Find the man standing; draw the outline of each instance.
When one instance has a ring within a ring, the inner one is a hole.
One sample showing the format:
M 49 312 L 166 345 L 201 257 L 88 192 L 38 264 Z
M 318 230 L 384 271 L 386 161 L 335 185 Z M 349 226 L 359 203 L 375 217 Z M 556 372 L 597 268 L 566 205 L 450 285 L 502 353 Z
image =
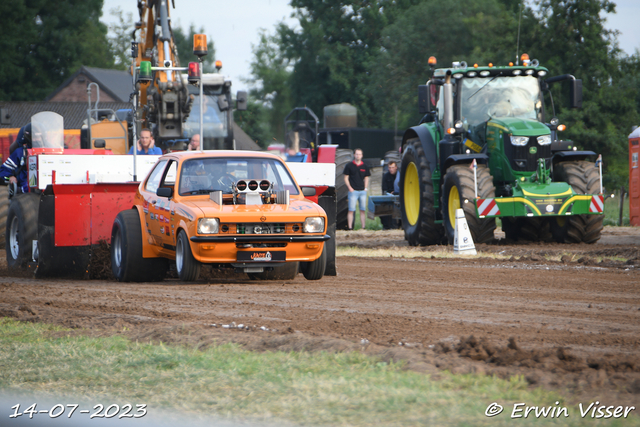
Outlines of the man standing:
M 345 182 L 349 190 L 348 199 L 348 229 L 353 230 L 354 221 L 355 217 L 356 203 L 359 203 L 361 225 L 364 230 L 365 227 L 367 194 L 370 171 L 366 164 L 362 161 L 363 155 L 362 149 L 358 148 L 354 152 L 354 160 L 346 165 L 344 171 L 344 175 Z
M 161 148 L 155 147 L 155 142 L 153 138 L 150 130 L 145 128 L 140 131 L 140 138 L 137 143 L 137 155 L 163 155 Z M 128 153 L 129 154 L 133 154 L 134 147 L 132 146 Z
M 394 161 L 390 161 L 388 164 L 388 171 L 383 175 L 382 182 L 382 190 L 383 194 L 396 194 L 394 187 L 394 183 L 396 178 L 397 172 L 397 163 Z M 397 227 L 394 227 L 392 216 L 388 215 L 380 217 L 382 225 L 384 230 L 389 230 Z
M 200 149 L 200 135 L 198 134 L 194 134 L 191 138 L 189 143 L 188 146 L 187 151 L 196 151 Z

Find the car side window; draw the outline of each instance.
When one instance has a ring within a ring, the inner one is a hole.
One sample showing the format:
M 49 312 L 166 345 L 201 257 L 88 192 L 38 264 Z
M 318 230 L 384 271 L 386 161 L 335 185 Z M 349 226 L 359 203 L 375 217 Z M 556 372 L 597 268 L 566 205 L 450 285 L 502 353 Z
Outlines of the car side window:
M 145 188 L 147 191 L 155 193 L 159 187 L 160 181 L 162 177 L 167 161 L 163 160 L 158 163 L 154 168 L 150 174 L 145 186 Z
M 163 187 L 172 187 L 172 189 L 175 185 L 176 179 L 177 164 L 177 161 L 173 160 L 171 160 L 166 170 L 168 170 L 167 171 L 161 185 Z

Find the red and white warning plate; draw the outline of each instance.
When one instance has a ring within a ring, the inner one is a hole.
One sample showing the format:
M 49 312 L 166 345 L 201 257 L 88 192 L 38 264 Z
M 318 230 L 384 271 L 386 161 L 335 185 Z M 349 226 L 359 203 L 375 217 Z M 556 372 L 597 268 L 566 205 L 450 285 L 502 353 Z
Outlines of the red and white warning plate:
M 477 199 L 478 215 L 481 216 L 488 216 L 499 215 L 500 211 L 495 199 L 491 198 L 491 199 Z

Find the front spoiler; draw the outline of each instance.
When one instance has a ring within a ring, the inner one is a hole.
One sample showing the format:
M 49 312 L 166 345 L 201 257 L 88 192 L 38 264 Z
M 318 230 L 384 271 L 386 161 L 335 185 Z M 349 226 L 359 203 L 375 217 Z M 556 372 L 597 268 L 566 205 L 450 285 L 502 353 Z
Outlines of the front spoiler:
M 251 243 L 274 242 L 303 242 L 323 242 L 331 239 L 331 236 L 327 235 L 294 236 L 293 236 L 254 235 L 234 236 L 194 236 L 189 239 L 195 243 Z
M 474 201 L 477 216 L 481 218 L 504 217 L 529 217 L 552 216 L 589 215 L 604 215 L 604 195 L 582 195 L 572 194 L 567 196 L 549 195 L 531 195 L 515 197 L 500 197 L 483 199 L 479 198 Z

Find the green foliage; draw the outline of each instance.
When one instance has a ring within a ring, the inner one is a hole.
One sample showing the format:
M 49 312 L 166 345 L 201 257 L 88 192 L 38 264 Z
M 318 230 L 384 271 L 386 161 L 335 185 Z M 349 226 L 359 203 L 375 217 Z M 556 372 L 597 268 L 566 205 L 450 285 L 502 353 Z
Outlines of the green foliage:
M 0 62 L 0 99 L 8 101 L 19 100 L 42 100 L 82 65 L 106 68 L 114 67 L 114 61 L 107 38 L 107 27 L 99 21 L 103 4 L 103 0 L 67 0 L 61 1 L 33 0 L 28 1 L 10 0 L 0 2 L 0 14 L 2 21 L 0 28 L 0 43 L 3 53 L 3 58 Z
M 281 47 L 283 43 L 279 35 L 268 35 L 265 30 L 260 30 L 260 40 L 257 46 L 253 46 L 254 58 L 250 65 L 253 78 L 245 82 L 252 84 L 253 88 L 250 92 L 251 98 L 256 101 L 253 106 L 254 109 L 262 111 L 262 116 L 265 121 L 262 131 L 258 133 L 263 135 L 262 143 L 266 146 L 274 140 L 282 141 L 284 134 L 284 118 L 293 107 L 293 103 L 289 82 L 292 72 L 289 60 L 284 57 Z M 251 134 L 255 139 L 259 136 Z M 280 24 L 279 28 L 284 27 Z
M 127 69 L 131 63 L 131 49 L 132 35 L 134 28 L 133 17 L 133 13 L 127 13 L 126 19 L 121 9 L 118 7 L 110 10 L 110 14 L 117 19 L 117 23 L 109 25 L 109 31 L 113 34 L 109 36 L 109 42 L 114 59 L 116 67 L 123 70 Z
M 275 137 L 270 137 L 271 133 L 271 128 L 266 124 L 268 123 L 265 117 L 269 112 L 260 102 L 252 101 L 248 102 L 246 111 L 234 111 L 234 122 L 244 131 L 262 148 L 265 150 Z
M 569 110 L 569 83 L 558 83 L 551 86 L 556 115 L 568 129 L 562 136 L 575 142 L 578 147 L 604 155 L 605 185 L 611 188 L 625 184 L 628 178 L 627 153 L 627 137 L 633 124 L 640 124 L 640 53 L 630 57 L 623 56 L 616 42 L 617 32 L 605 29 L 606 14 L 615 12 L 615 4 L 610 0 L 461 0 L 442 2 L 430 0 L 376 0 L 364 2 L 353 0 L 290 0 L 300 25 L 290 28 L 281 23 L 275 28 L 275 36 L 261 35 L 269 41 L 269 51 L 285 65 L 276 74 L 269 66 L 252 68 L 253 81 L 258 87 L 266 75 L 269 88 L 284 88 L 293 106 L 309 106 L 320 116 L 324 106 L 347 101 L 358 108 L 359 126 L 393 128 L 397 119 L 400 130 L 417 124 L 420 117 L 417 111 L 417 86 L 429 80 L 430 71 L 427 61 L 430 56 L 436 56 L 439 67 L 447 67 L 454 61 L 484 64 L 491 62 L 497 65 L 518 61 L 518 55 L 525 52 L 549 69 L 551 75 L 572 74 L 584 84 L 583 109 Z M 281 121 L 288 111 L 283 111 L 284 102 L 277 109 L 265 102 L 270 126 Z M 546 95 L 546 121 L 554 114 L 550 97 Z M 266 89 L 256 98 L 265 100 L 264 95 L 274 93 L 276 89 Z M 263 51 L 258 48 L 255 52 L 257 64 Z

